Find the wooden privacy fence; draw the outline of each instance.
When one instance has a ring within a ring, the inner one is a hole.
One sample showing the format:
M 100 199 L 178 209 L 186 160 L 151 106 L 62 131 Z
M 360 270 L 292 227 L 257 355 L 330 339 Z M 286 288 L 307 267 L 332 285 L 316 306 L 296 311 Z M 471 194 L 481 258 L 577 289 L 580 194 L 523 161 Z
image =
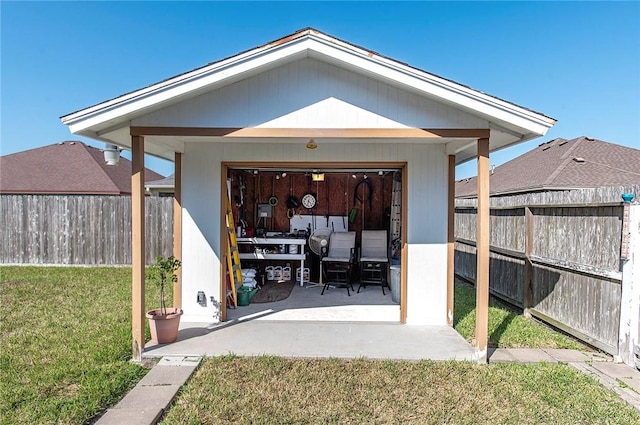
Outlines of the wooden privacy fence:
M 490 275 L 490 291 L 495 295 L 524 309 L 532 315 L 557 327 L 592 345 L 612 354 L 617 354 L 622 298 L 621 244 L 623 211 L 621 193 L 640 193 L 640 185 L 629 186 L 524 194 L 491 198 Z M 466 280 L 475 281 L 476 271 L 476 199 L 457 199 L 455 218 L 455 273 Z
M 0 195 L 0 227 L 2 234 L 0 245 L 0 263 L 5 264 L 52 264 L 75 265 L 131 265 L 131 196 L 69 195 Z M 173 251 L 173 198 L 145 197 L 146 217 L 146 264 L 153 264 L 157 255 L 169 256 Z

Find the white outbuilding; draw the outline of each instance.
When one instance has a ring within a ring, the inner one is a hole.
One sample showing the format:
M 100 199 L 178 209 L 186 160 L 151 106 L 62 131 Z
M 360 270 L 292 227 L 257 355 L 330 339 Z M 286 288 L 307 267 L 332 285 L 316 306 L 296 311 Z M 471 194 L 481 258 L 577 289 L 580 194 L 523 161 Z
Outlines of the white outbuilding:
M 478 158 L 478 218 L 477 319 L 476 348 L 480 360 L 486 357 L 487 333 L 489 245 L 489 152 L 542 136 L 556 123 L 552 118 L 359 47 L 308 27 L 283 38 L 61 117 L 71 132 L 131 150 L 133 161 L 133 358 L 139 359 L 145 343 L 144 334 L 144 153 L 175 161 L 175 255 L 182 260 L 181 277 L 173 301 L 184 310 L 183 321 L 205 322 L 225 319 L 226 279 L 226 230 L 227 180 L 234 170 L 256 170 L 260 172 L 339 173 L 390 171 L 398 174 L 402 183 L 401 210 L 401 292 L 398 322 L 410 324 L 435 325 L 452 324 L 453 276 L 453 211 L 455 164 Z M 199 291 L 218 302 L 198 303 Z

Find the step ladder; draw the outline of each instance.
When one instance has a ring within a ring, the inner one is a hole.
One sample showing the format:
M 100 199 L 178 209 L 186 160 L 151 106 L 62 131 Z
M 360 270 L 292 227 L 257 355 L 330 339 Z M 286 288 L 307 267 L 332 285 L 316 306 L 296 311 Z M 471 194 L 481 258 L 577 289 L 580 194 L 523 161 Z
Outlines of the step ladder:
M 400 172 L 394 172 L 391 207 L 390 226 L 391 232 L 391 241 L 393 241 L 400 238 L 401 234 L 401 222 L 402 214 L 401 210 L 402 200 L 402 185 Z
M 227 197 L 227 203 L 226 222 L 228 235 L 227 240 L 226 254 L 227 260 L 227 269 L 230 285 L 230 289 L 227 290 L 227 299 L 230 299 L 233 303 L 234 308 L 237 308 L 237 299 L 236 286 L 237 284 L 242 285 L 243 280 L 240 260 L 234 221 L 231 203 L 228 194 Z

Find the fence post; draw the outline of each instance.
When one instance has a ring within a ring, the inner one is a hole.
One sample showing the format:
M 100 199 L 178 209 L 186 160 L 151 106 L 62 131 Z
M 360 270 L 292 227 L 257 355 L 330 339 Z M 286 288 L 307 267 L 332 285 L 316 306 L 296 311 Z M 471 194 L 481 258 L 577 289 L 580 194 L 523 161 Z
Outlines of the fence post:
M 524 211 L 525 211 L 524 223 L 525 227 L 525 252 L 524 271 L 523 294 L 523 309 L 525 317 L 532 317 L 529 310 L 532 306 L 533 302 L 533 289 L 532 285 L 533 275 L 533 266 L 531 261 L 531 257 L 533 249 L 534 229 L 534 216 L 531 207 L 526 206 Z
M 619 333 L 618 340 L 618 360 L 634 367 L 634 346 L 640 343 L 640 245 L 640 204 L 637 199 L 634 204 L 625 201 L 623 222 L 621 254 L 622 286 Z

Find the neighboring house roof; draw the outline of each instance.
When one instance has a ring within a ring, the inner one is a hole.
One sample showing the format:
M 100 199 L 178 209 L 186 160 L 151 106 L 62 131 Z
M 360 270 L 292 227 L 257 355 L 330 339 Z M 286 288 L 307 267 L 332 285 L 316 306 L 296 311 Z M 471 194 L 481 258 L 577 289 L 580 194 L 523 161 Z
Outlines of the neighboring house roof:
M 66 141 L 55 144 L 7 155 L 0 157 L 0 193 L 9 194 L 101 194 L 110 195 L 131 194 L 131 162 L 127 159 L 121 157 L 118 166 L 110 166 L 105 164 L 103 150 L 88 145 L 78 141 Z M 145 181 L 160 179 L 164 176 L 145 168 Z
M 174 174 L 171 175 L 159 180 L 149 181 L 145 182 L 145 187 L 147 190 L 160 189 L 174 189 L 175 183 L 174 178 Z
M 483 128 L 491 128 L 490 150 L 495 150 L 544 135 L 555 123 L 554 119 L 455 82 L 407 65 L 333 37 L 312 28 L 306 28 L 295 33 L 255 48 L 170 78 L 140 89 L 63 116 L 61 120 L 74 133 L 110 142 L 128 148 L 131 144 L 131 134 L 129 128 L 135 120 L 180 102 L 184 102 L 295 61 L 310 58 L 364 75 L 373 80 L 383 81 L 439 103 L 464 112 L 483 121 Z M 182 151 L 185 137 L 164 137 L 162 141 L 155 142 L 151 133 L 145 136 L 145 151 L 172 161 L 175 151 Z M 457 140 L 448 147 L 449 154 L 455 154 L 458 163 L 474 158 L 477 152 L 474 140 Z M 228 128 L 256 128 L 267 124 L 260 122 L 237 122 L 222 126 Z M 400 128 L 413 128 L 411 121 L 407 119 L 393 123 Z M 360 143 L 370 143 L 366 139 Z M 314 123 L 307 123 L 312 128 Z
M 569 140 L 558 138 L 541 144 L 534 149 L 494 169 L 490 177 L 490 195 L 497 195 L 546 190 L 554 190 L 634 184 L 640 184 L 640 150 L 618 145 L 587 137 L 580 137 Z M 477 193 L 477 178 L 473 177 L 456 181 L 456 198 L 475 197 Z

